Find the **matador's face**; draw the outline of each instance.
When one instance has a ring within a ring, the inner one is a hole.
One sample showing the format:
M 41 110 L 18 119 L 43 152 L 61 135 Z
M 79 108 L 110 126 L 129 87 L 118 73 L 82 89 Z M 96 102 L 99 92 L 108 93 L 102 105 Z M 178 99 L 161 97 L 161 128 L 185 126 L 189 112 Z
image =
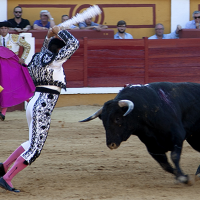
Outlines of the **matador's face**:
M 2 27 L 0 27 L 0 36 L 1 34 L 4 38 L 6 36 L 9 30 L 9 28 L 4 26 Z

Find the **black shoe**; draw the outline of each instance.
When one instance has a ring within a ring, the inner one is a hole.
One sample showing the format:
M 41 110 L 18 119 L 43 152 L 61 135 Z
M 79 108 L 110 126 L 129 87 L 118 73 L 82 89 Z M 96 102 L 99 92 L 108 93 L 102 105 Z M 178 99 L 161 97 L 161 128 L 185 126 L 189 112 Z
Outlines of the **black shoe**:
M 5 120 L 5 116 L 0 112 L 0 118 L 3 122 Z
M 20 190 L 18 190 L 9 186 L 5 180 L 1 177 L 0 180 L 0 187 L 9 191 L 16 192 L 20 192 Z
M 0 177 L 4 176 L 5 175 L 5 171 L 4 168 L 3 163 L 0 163 Z

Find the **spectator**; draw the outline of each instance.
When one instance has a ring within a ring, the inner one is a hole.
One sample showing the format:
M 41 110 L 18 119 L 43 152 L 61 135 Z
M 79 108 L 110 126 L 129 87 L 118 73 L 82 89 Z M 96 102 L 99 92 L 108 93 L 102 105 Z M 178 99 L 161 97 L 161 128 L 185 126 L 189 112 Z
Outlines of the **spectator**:
M 51 13 L 46 10 L 42 10 L 40 13 L 40 20 L 36 20 L 33 25 L 33 29 L 37 30 L 48 29 L 53 27 L 54 26 L 55 26 L 54 18 L 52 18 Z M 51 21 L 48 21 L 49 20 Z
M 58 26 L 60 27 L 62 23 L 68 20 L 69 20 L 69 16 L 67 15 L 62 15 L 61 20 L 61 22 Z M 65 28 L 68 29 L 78 29 L 80 28 L 74 25 L 70 25 L 72 26 Z
M 31 97 L 31 96 L 27 97 L 27 98 L 20 102 L 19 103 L 19 99 L 12 97 L 10 97 L 14 99 L 10 99 L 8 98 L 10 91 L 14 92 L 14 89 L 9 87 L 12 84 L 9 84 L 11 80 L 15 83 L 17 80 L 17 84 L 21 81 L 20 76 L 21 72 L 19 72 L 21 65 L 25 65 L 24 62 L 26 58 L 27 58 L 31 47 L 30 44 L 25 41 L 22 37 L 17 34 L 10 34 L 8 33 L 10 25 L 11 24 L 7 21 L 4 22 L 0 22 L 0 46 L 2 46 L 6 47 L 12 51 L 17 55 L 18 55 L 20 46 L 22 46 L 24 50 L 22 55 L 20 59 L 9 52 L 4 52 L 1 48 L 0 63 L 0 72 L 1 70 L 0 85 L 1 85 L 5 88 L 5 92 L 1 92 L 1 98 L 0 105 L 2 109 L 0 113 L 0 118 L 3 122 L 5 119 L 5 115 L 8 107 L 21 103 Z M 16 77 L 16 80 L 10 77 L 14 77 L 13 72 L 13 67 L 14 65 L 16 69 L 14 69 L 15 73 L 19 73 L 20 77 Z M 23 86 L 20 94 L 19 95 L 23 96 Z M 9 59 L 7 58 L 11 58 L 10 61 L 5 61 Z M 8 87 L 4 87 L 4 85 L 9 85 Z M 23 82 L 27 81 L 26 80 L 23 79 Z M 6 56 L 5 57 L 5 53 L 8 55 Z M 2 63 L 6 63 L 5 62 L 7 63 L 3 65 Z M 6 65 L 6 69 L 4 68 Z M 6 76 L 6 78 L 2 77 Z M 17 64 L 19 63 L 20 65 Z M 17 97 L 20 98 L 22 97 Z
M 193 14 L 193 20 L 186 23 L 185 28 L 186 29 L 200 29 L 200 24 L 199 26 L 200 20 L 200 11 L 194 11 Z
M 92 18 L 89 18 L 87 19 L 83 22 L 79 23 L 79 28 L 82 29 L 96 29 L 94 30 L 100 31 L 101 29 L 105 29 L 109 28 L 105 25 L 101 25 L 96 23 L 92 21 Z
M 11 19 L 7 20 L 9 21 L 11 25 L 10 30 L 14 30 L 18 32 L 26 32 L 31 29 L 31 28 L 29 20 L 25 19 L 22 18 L 22 8 L 20 6 L 16 6 L 13 11 L 13 13 L 15 17 Z
M 177 25 L 176 31 L 173 32 L 169 34 L 163 34 L 164 32 L 164 28 L 163 24 L 159 23 L 155 26 L 155 35 L 152 36 L 147 39 L 177 39 L 179 35 L 178 34 L 179 30 L 181 30 L 182 29 L 180 25 Z
M 117 26 L 118 32 L 114 35 L 114 39 L 133 39 L 133 36 L 130 34 L 125 32 L 126 30 L 126 22 L 122 20 L 120 20 L 119 22 L 118 20 Z

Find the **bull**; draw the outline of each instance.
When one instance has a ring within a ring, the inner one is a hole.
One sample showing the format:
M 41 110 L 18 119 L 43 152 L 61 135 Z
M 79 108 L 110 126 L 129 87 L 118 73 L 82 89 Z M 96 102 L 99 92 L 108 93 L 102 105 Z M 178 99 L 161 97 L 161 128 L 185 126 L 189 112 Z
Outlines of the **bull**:
M 136 135 L 145 145 L 149 154 L 157 161 L 164 170 L 174 175 L 176 180 L 182 183 L 189 184 L 193 183 L 188 175 L 184 174 L 180 166 L 180 161 L 183 144 L 185 140 L 190 144 L 192 148 L 199 152 L 200 152 L 200 84 L 196 83 L 182 82 L 184 83 L 159 82 L 142 85 L 129 85 L 121 90 L 114 99 L 108 101 L 94 114 L 79 122 L 86 122 L 94 119 L 98 117 L 102 120 L 106 133 L 106 140 L 107 146 L 111 149 L 115 149 L 119 147 L 122 142 L 127 140 L 132 135 Z M 170 157 L 174 166 L 169 163 L 166 153 L 169 151 L 171 152 Z M 200 177 L 200 165 L 196 172 L 196 177 Z

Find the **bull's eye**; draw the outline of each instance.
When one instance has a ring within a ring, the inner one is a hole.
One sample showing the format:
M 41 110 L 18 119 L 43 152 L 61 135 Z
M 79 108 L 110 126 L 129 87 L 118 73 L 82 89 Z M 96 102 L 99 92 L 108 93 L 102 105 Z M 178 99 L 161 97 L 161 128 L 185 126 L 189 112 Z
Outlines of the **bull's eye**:
M 121 118 L 117 117 L 116 119 L 115 117 L 115 123 L 120 126 L 121 126 Z

